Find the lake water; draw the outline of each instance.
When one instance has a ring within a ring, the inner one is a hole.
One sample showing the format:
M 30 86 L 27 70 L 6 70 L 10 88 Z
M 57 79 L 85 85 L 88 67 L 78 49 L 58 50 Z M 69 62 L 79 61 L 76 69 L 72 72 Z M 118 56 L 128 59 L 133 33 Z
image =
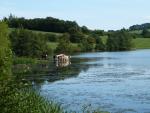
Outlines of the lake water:
M 112 113 L 150 113 L 150 50 L 136 50 L 138 51 L 120 52 L 106 52 L 88 53 L 84 53 L 72 56 L 71 63 L 68 67 L 56 67 L 55 64 L 51 63 L 48 66 L 43 64 L 36 74 L 31 74 L 27 76 L 33 83 L 36 89 L 40 91 L 41 95 L 49 99 L 62 104 L 63 107 L 70 111 L 75 111 L 80 112 L 84 107 L 82 106 L 89 106 L 91 105 L 94 109 L 99 108 L 102 110 L 111 112 Z

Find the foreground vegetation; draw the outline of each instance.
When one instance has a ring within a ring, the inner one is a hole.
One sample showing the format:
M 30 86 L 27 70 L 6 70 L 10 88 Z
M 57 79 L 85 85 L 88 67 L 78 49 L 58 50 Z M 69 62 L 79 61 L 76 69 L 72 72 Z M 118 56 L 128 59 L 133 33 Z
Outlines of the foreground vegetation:
M 61 106 L 56 104 L 52 102 L 50 102 L 46 100 L 42 97 L 36 92 L 32 90 L 29 86 L 29 84 L 31 83 L 28 83 L 22 80 L 18 80 L 19 79 L 18 77 L 16 81 L 15 78 L 8 78 L 10 79 L 1 80 L 0 89 L 1 87 L 0 94 L 1 98 L 0 103 L 0 111 L 3 113 L 63 113 L 64 111 L 61 107 Z M 17 81 L 17 84 L 16 82 Z M 28 88 L 29 87 L 29 90 Z
M 2 22 L 0 22 L 0 98 L 1 96 L 0 103 L 0 112 L 5 113 L 62 113 L 64 112 L 62 108 L 58 105 L 49 102 L 44 99 L 39 95 L 32 90 L 28 90 L 27 91 L 27 87 L 31 84 L 22 79 L 21 75 L 17 76 L 13 76 L 12 73 L 11 69 L 12 65 L 12 54 L 10 46 L 10 44 L 8 36 L 8 29 L 6 24 Z M 28 88 L 30 89 L 30 87 Z

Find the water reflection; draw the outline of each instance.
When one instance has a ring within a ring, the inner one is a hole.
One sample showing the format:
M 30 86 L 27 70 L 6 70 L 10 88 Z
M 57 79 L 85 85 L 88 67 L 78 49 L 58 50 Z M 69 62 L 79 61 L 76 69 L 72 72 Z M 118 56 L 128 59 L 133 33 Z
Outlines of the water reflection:
M 65 79 L 78 77 L 78 76 L 82 71 L 86 72 L 88 70 L 89 66 L 88 64 L 86 65 L 81 63 L 89 61 L 89 59 L 84 60 L 82 59 L 72 58 L 72 64 L 70 61 L 64 62 L 53 62 L 52 58 L 49 63 L 45 64 L 46 63 L 42 64 L 32 65 L 29 66 L 30 70 L 24 75 L 24 79 L 26 79 L 34 84 L 34 86 L 39 87 L 36 89 L 40 89 L 43 84 L 53 82 L 60 80 L 65 80 Z M 15 70 L 14 68 L 15 73 L 20 72 L 21 70 L 21 68 L 19 68 L 17 69 L 18 66 L 15 66 Z M 76 64 L 79 64 L 80 62 L 80 66 Z M 21 67 L 20 65 L 19 67 Z
M 54 62 L 56 65 L 56 67 L 66 67 L 70 65 L 72 63 L 70 62 L 72 61 L 68 60 L 64 62 L 59 62 L 58 60 Z

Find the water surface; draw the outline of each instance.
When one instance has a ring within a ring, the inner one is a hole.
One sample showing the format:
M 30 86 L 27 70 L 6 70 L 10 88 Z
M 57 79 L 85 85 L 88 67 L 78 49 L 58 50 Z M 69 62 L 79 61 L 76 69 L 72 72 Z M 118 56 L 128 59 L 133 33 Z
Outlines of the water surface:
M 61 103 L 63 107 L 70 111 L 70 110 L 75 111 L 81 112 L 83 106 L 87 105 L 92 105 L 93 108 L 100 108 L 104 110 L 108 111 L 112 113 L 150 113 L 150 50 L 136 50 L 138 51 L 120 52 L 105 52 L 89 53 L 85 53 L 73 56 L 71 63 L 68 67 L 59 68 L 54 65 L 56 64 L 50 64 L 47 68 L 46 74 L 42 74 L 39 76 L 33 75 L 28 77 L 34 82 L 36 88 L 42 93 L 40 94 L 51 100 Z M 40 80 L 42 82 L 36 82 Z

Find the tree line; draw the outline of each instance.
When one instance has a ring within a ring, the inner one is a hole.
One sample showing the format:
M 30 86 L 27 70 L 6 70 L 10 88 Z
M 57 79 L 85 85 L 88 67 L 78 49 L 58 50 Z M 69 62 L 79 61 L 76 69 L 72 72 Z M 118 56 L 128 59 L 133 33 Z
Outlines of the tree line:
M 73 34 L 66 33 L 62 34 L 64 35 L 59 36 L 55 42 L 58 43 L 57 47 L 53 52 L 48 46 L 48 42 L 52 42 L 47 38 L 47 35 L 38 33 L 35 33 L 31 31 L 24 29 L 20 28 L 22 29 L 17 29 L 11 32 L 9 36 L 11 43 L 12 49 L 15 55 L 21 57 L 19 56 L 35 57 L 39 58 L 44 54 L 51 54 L 52 52 L 57 53 L 64 53 L 69 54 L 77 52 L 81 52 L 100 51 L 124 51 L 132 49 L 133 46 L 132 41 L 132 37 L 129 33 L 124 30 L 118 31 L 108 34 L 108 36 L 105 44 L 101 36 L 94 34 L 86 35 L 82 33 L 71 33 Z M 73 46 L 73 44 L 76 44 L 76 46 Z M 52 36 L 50 39 L 53 38 Z
M 22 27 L 26 29 L 32 30 L 36 30 L 50 32 L 62 33 L 69 32 L 70 29 L 73 28 L 77 30 L 78 31 L 82 30 L 81 29 L 78 24 L 74 21 L 66 21 L 58 19 L 51 17 L 42 18 L 26 19 L 23 17 L 21 17 L 19 18 L 12 15 L 11 14 L 8 18 L 6 17 L 3 19 L 6 23 L 7 21 L 7 23 L 10 28 L 17 28 Z
M 23 17 L 17 17 L 11 14 L 10 15 L 9 17 L 4 17 L 3 20 L 7 23 L 10 28 L 17 28 L 22 27 L 26 29 L 32 30 L 36 30 L 48 32 L 64 33 L 68 32 L 67 33 L 74 31 L 73 30 L 75 31 L 82 32 L 86 34 L 92 33 L 102 35 L 104 35 L 104 30 L 91 30 L 89 29 L 85 26 L 80 27 L 77 23 L 76 21 L 68 21 L 68 20 L 66 21 L 51 17 L 41 18 L 27 19 Z
M 55 42 L 58 43 L 58 44 L 55 50 L 53 52 L 52 50 L 48 45 L 49 42 L 51 42 L 50 39 L 54 37 L 53 36 L 48 38 L 47 35 L 47 34 L 36 33 L 32 31 L 21 28 L 13 31 L 9 34 L 9 38 L 11 43 L 12 51 L 13 49 L 13 54 L 19 57 L 26 57 L 39 58 L 44 54 L 49 54 L 49 56 L 52 52 L 57 53 L 64 53 L 69 54 L 77 52 L 81 52 L 100 51 L 124 51 L 132 49 L 132 37 L 129 33 L 124 30 L 118 31 L 108 34 L 108 36 L 105 44 L 101 36 L 94 34 L 86 35 L 82 33 L 76 34 L 77 33 L 73 34 L 65 33 L 62 35 L 58 37 L 57 37 Z
M 138 25 L 134 25 L 129 28 L 129 30 L 139 30 L 150 29 L 150 23 L 143 23 L 145 24 Z

